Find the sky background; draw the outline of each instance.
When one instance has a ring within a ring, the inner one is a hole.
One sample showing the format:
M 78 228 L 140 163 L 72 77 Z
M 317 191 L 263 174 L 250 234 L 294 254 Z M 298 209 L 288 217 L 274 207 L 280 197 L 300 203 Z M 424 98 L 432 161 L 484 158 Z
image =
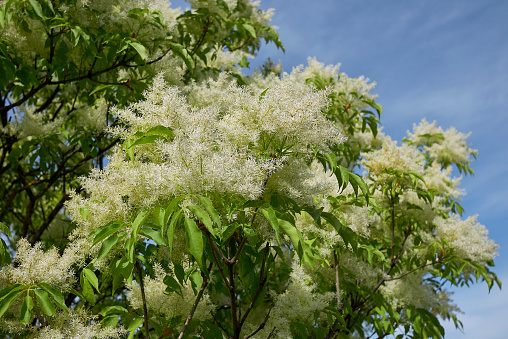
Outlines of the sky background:
M 363 75 L 378 83 L 373 92 L 379 95 L 378 101 L 385 110 L 381 120 L 385 133 L 398 140 L 402 139 L 414 124 L 425 118 L 430 122 L 435 121 L 445 129 L 454 126 L 460 131 L 472 133 L 468 141 L 479 153 L 479 157 L 472 165 L 476 176 L 463 178 L 463 186 L 468 194 L 463 198 L 464 216 L 479 214 L 478 220 L 489 228 L 490 236 L 501 246 L 496 263 L 496 272 L 503 282 L 508 283 L 508 229 L 506 221 L 508 213 L 508 149 L 507 145 L 508 126 L 508 1 L 502 0 L 397 0 L 370 1 L 364 0 L 263 0 L 261 9 L 276 8 L 272 23 L 276 26 L 286 50 L 285 54 L 271 45 L 263 47 L 252 65 L 257 66 L 269 57 L 274 61 L 281 60 L 285 71 L 291 72 L 292 67 L 306 63 L 309 55 L 326 64 L 342 63 L 341 70 L 353 78 Z M 485 338 L 494 339 L 506 339 L 508 312 L 508 291 L 495 288 L 489 293 L 486 284 L 479 284 L 469 288 L 455 290 L 454 299 L 465 314 L 460 317 L 464 324 L 464 333 L 457 331 L 451 323 L 445 325 L 447 339 Z

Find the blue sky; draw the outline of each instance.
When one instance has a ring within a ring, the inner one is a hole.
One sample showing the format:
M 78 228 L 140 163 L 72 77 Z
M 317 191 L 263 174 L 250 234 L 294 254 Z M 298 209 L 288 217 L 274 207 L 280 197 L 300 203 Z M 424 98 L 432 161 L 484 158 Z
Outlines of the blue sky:
M 322 0 L 265 0 L 260 4 L 263 9 L 276 8 L 272 23 L 279 27 L 278 31 L 286 49 L 285 55 L 273 46 L 264 46 L 253 65 L 259 64 L 268 57 L 275 61 L 281 59 L 285 72 L 300 64 L 306 64 L 308 55 L 328 64 L 342 63 L 341 70 L 351 76 L 363 75 L 377 82 L 375 93 L 379 94 L 378 102 L 385 108 L 382 122 L 386 133 L 399 141 L 413 124 L 425 118 L 430 122 L 434 120 L 445 129 L 452 126 L 463 132 L 473 132 L 469 140 L 480 156 L 472 165 L 476 175 L 462 180 L 467 193 L 463 200 L 466 215 L 479 214 L 479 221 L 489 229 L 490 235 L 501 246 L 496 263 L 498 276 L 508 284 L 508 264 L 507 259 L 508 229 L 505 221 L 508 209 L 508 148 L 505 141 L 508 125 L 508 0 L 414 0 L 410 1 Z M 452 324 L 448 324 L 446 338 L 454 339 L 477 338 L 506 339 L 506 324 L 508 293 L 504 290 L 495 289 L 489 295 L 487 285 L 477 285 L 471 288 L 456 290 L 454 299 L 465 313 L 461 318 L 465 324 L 464 334 L 455 330 Z

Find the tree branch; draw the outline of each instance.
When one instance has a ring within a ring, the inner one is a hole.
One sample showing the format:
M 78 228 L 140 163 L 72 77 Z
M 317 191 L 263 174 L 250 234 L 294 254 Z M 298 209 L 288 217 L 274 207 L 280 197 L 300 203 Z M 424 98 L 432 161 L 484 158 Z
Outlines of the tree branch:
M 136 258 L 136 262 L 135 264 L 137 271 L 137 275 L 138 281 L 140 285 L 141 294 L 143 307 L 144 325 L 145 329 L 145 339 L 150 339 L 149 330 L 148 312 L 147 309 L 145 293 L 144 287 L 144 283 L 142 275 L 142 271 L 138 260 Z
M 254 297 L 240 322 L 239 327 L 241 328 L 246 320 L 253 307 L 261 293 L 267 281 L 267 274 L 264 273 L 266 261 L 269 251 L 270 247 L 268 242 L 267 241 L 266 246 L 264 252 L 259 282 L 260 282 L 258 289 Z
M 32 245 L 39 241 L 41 236 L 48 227 L 50 224 L 58 214 L 60 210 L 63 207 L 64 203 L 71 197 L 67 194 L 64 194 L 63 196 L 55 206 L 48 217 L 48 218 L 45 219 L 43 223 L 39 228 L 32 236 L 30 239 L 30 242 Z
M 196 297 L 196 299 L 194 303 L 190 313 L 187 318 L 183 328 L 178 338 L 179 339 L 183 339 L 183 338 L 188 327 L 191 321 L 204 292 L 205 289 L 208 284 L 208 280 L 204 272 L 201 272 L 201 274 L 203 281 Z M 213 265 L 213 262 L 211 262 L 208 267 L 208 271 L 210 271 Z

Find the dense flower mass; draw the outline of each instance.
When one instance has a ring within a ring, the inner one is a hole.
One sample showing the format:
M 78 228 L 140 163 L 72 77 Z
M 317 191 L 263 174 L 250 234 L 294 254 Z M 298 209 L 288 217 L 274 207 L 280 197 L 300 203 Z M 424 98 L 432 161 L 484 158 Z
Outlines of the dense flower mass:
M 379 122 L 383 110 L 372 91 L 375 84 L 365 77 L 351 78 L 339 71 L 340 65 L 325 65 L 312 58 L 288 73 L 270 60 L 247 77 L 241 70 L 259 50 L 261 38 L 283 48 L 270 21 L 273 11 L 260 11 L 258 2 L 247 0 L 190 0 L 190 10 L 173 9 L 166 0 L 120 1 L 112 0 L 0 1 L 0 70 L 5 71 L 0 136 L 0 217 L 0 324 L 0 337 L 47 338 L 283 338 L 382 337 L 397 333 L 413 338 L 442 338 L 445 334 L 438 318 L 457 320 L 458 309 L 446 288 L 484 280 L 490 288 L 499 281 L 491 269 L 498 248 L 476 216 L 463 217 L 461 177 L 451 177 L 455 167 L 463 174 L 473 174 L 470 165 L 477 152 L 467 144 L 468 135 L 421 121 L 400 144 L 383 133 Z

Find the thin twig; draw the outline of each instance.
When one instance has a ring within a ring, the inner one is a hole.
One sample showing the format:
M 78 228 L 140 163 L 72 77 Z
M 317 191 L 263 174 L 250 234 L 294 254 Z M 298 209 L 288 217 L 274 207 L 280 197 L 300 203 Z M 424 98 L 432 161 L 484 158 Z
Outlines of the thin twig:
M 179 339 L 183 339 L 184 336 L 187 329 L 201 299 L 205 289 L 208 284 L 208 280 L 204 272 L 200 272 L 203 280 L 199 291 L 196 297 L 196 299 L 190 313 L 187 318 L 183 328 L 178 338 Z M 210 271 L 212 267 L 213 263 L 212 261 L 208 267 L 208 271 Z
M 274 307 L 271 307 L 268 312 L 264 319 L 264 320 L 256 330 L 248 336 L 245 338 L 247 339 L 252 337 L 260 331 L 265 327 L 267 322 L 269 318 L 270 313 L 273 308 Z
M 260 295 L 267 281 L 267 276 L 264 271 L 265 269 L 265 265 L 266 261 L 269 251 L 270 247 L 268 241 L 267 243 L 264 252 L 264 253 L 261 270 L 260 273 L 259 286 L 254 297 L 240 322 L 239 327 L 241 328 L 246 320 L 253 307 Z
M 149 330 L 149 325 L 147 308 L 146 301 L 144 286 L 141 267 L 138 260 L 136 260 L 136 264 L 137 271 L 138 281 L 140 285 L 141 294 L 143 307 L 144 325 L 145 329 L 145 339 L 150 339 Z

